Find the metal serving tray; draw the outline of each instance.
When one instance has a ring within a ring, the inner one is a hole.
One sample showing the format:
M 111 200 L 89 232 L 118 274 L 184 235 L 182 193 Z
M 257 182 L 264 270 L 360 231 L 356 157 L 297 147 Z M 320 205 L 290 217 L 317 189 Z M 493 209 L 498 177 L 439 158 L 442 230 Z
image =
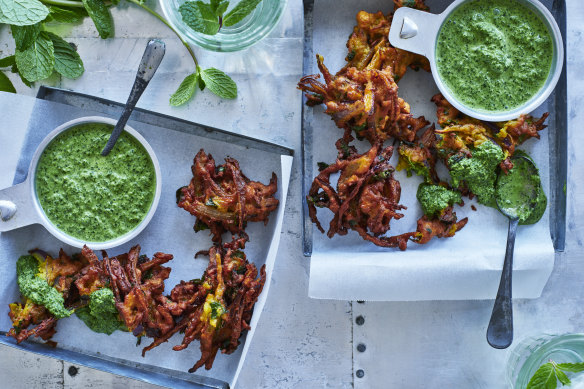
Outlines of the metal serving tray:
M 549 201 L 550 215 L 549 228 L 555 251 L 560 252 L 564 251 L 565 245 L 566 219 L 566 197 L 565 188 L 567 177 L 567 122 L 568 116 L 567 98 L 566 55 L 564 59 L 563 71 L 554 92 L 550 96 L 544 104 L 553 107 L 547 121 L 547 134 L 551 151 L 549 156 L 550 182 L 548 197 Z M 302 100 L 302 155 L 303 181 L 303 198 L 307 195 L 313 180 L 314 157 L 313 142 L 313 136 L 314 130 L 311 125 L 310 117 L 313 109 L 305 105 L 306 99 L 303 95 Z M 303 0 L 304 6 L 304 40 L 303 75 L 313 74 L 317 73 L 313 36 L 314 29 L 319 27 L 313 25 L 313 11 L 316 0 Z M 563 37 L 564 48 L 566 45 L 566 0 L 540 0 L 552 13 L 557 22 Z M 313 247 L 313 225 L 308 214 L 307 202 L 303 200 L 303 251 L 305 256 L 311 256 Z M 343 34 L 339 34 L 339 45 L 343 46 L 347 39 Z M 387 2 L 384 12 L 388 11 L 393 4 Z M 432 7 L 432 3 L 439 2 L 430 0 L 426 2 Z M 368 1 L 362 1 L 364 9 Z M 450 1 L 443 1 L 442 3 L 450 4 Z M 336 68 L 330 70 L 336 73 Z
M 13 347 L 119 375 L 163 386 L 175 388 L 217 388 L 226 389 L 230 387 L 228 380 L 213 378 L 213 368 L 207 375 L 190 374 L 185 371 L 154 365 L 159 359 L 149 363 L 143 363 L 98 352 L 93 352 L 73 347 L 53 348 L 42 343 L 30 340 L 17 345 L 14 339 L 6 336 L 6 331 L 0 331 L 0 343 Z M 286 147 L 175 118 L 165 115 L 137 108 L 131 118 L 132 126 L 151 126 L 177 132 L 177 137 L 187 134 L 197 137 L 192 139 L 206 138 L 242 150 L 254 150 L 262 155 L 269 155 L 275 160 L 290 161 L 294 151 Z M 41 87 L 37 95 L 37 99 L 63 104 L 76 112 L 98 112 L 104 116 L 119 117 L 123 104 L 83 94 L 47 87 Z M 44 136 L 36 131 L 29 131 L 23 148 L 15 177 L 15 183 L 21 182 L 25 176 L 31 153 Z M 284 178 L 280 176 L 278 191 L 280 198 L 282 212 L 274 213 L 267 227 L 279 237 L 278 225 L 281 226 L 287 183 L 281 185 Z M 31 234 L 28 244 L 37 245 L 43 244 L 36 237 L 45 235 L 39 233 L 40 228 L 22 232 L 14 236 L 7 236 L 5 243 L 23 239 L 21 235 Z M 273 246 L 253 249 L 272 259 L 275 255 L 278 240 L 274 239 Z M 232 357 L 245 358 L 245 351 L 241 351 L 246 345 L 247 334 L 242 337 L 240 348 Z M 233 370 L 238 366 L 240 359 L 236 359 L 222 364 Z M 272 265 L 268 265 L 268 280 L 264 288 L 264 294 L 268 293 Z M 260 313 L 262 305 L 258 303 L 255 313 Z M 225 156 L 214 153 L 219 162 Z M 192 262 L 194 251 L 185 259 Z M 167 169 L 167 177 L 170 173 L 176 174 L 174 170 Z M 255 246 L 261 246 L 260 240 L 256 239 Z M 290 167 L 286 164 L 282 163 L 282 170 Z M 116 253 L 120 248 L 110 250 Z M 190 171 L 190 165 L 184 167 Z M 185 354 L 183 358 L 192 358 Z M 194 343 L 191 347 L 199 348 Z M 66 326 L 73 323 L 62 323 Z M 34 109 L 32 117 L 36 116 Z M 193 157 L 198 148 L 193 151 Z

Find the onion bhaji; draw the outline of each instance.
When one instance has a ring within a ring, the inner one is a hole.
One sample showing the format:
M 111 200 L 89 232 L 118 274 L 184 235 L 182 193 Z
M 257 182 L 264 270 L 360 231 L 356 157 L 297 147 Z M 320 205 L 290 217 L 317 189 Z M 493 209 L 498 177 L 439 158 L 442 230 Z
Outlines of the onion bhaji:
M 249 330 L 254 305 L 262 291 L 266 278 L 265 264 L 258 270 L 254 264 L 248 261 L 243 251 L 247 239 L 245 235 L 222 245 L 214 246 L 206 253 L 209 257 L 208 266 L 201 279 L 182 282 L 175 286 L 168 297 L 164 295 L 164 282 L 169 276 L 171 269 L 162 265 L 173 259 L 171 254 L 155 253 L 152 259 L 140 254 L 140 246 L 136 245 L 127 253 L 112 257 L 102 250 L 102 261 L 86 245 L 80 254 L 69 257 L 61 250 L 59 258 L 55 259 L 38 250 L 45 257 L 47 281 L 65 296 L 65 307 L 72 309 L 82 308 L 88 304 L 90 294 L 104 287 L 112 289 L 116 308 L 120 319 L 134 335 L 154 338 L 153 344 L 143 349 L 143 353 L 166 341 L 177 332 L 185 333 L 181 344 L 172 348 L 176 351 L 184 350 L 193 340 L 200 340 L 201 357 L 189 371 L 194 372 L 203 365 L 210 370 L 219 349 L 226 354 L 234 353 L 240 343 L 239 339 L 244 330 Z M 44 306 L 36 304 L 26 297 L 23 303 L 11 303 L 9 315 L 13 325 L 8 334 L 16 339 L 19 343 L 33 335 L 49 342 L 55 333 L 58 320 Z M 67 283 L 58 281 L 67 278 Z M 32 325 L 37 327 L 28 329 Z
M 438 136 L 438 140 L 436 144 L 439 153 L 446 159 L 458 152 L 469 155 L 469 146 L 476 146 L 488 139 L 496 142 L 503 149 L 506 159 L 500 164 L 502 171 L 507 171 L 513 167 L 511 160 L 517 146 L 531 138 L 539 139 L 539 132 L 548 126 L 543 124 L 550 113 L 544 113 L 538 120 L 529 115 L 523 114 L 516 119 L 505 122 L 493 123 L 481 121 L 463 114 L 449 103 L 440 93 L 432 97 L 432 101 L 436 104 L 438 123 L 443 129 L 435 131 Z
M 372 145 L 379 140 L 383 141 L 391 137 L 411 142 L 414 140 L 416 132 L 429 124 L 424 117 L 415 118 L 410 112 L 410 105 L 397 95 L 397 83 L 403 76 L 408 68 L 430 70 L 429 62 L 425 57 L 392 47 L 387 38 L 391 24 L 392 14 L 386 16 L 380 11 L 374 14 L 361 11 L 356 16 L 357 24 L 347 43 L 348 53 L 346 59 L 347 63 L 334 77 L 325 66 L 323 57 L 317 54 L 317 62 L 324 79 L 324 83 L 319 82 L 320 75 L 309 75 L 302 77 L 298 85 L 299 89 L 306 92 L 307 104 L 313 106 L 325 103 L 327 108 L 325 112 L 331 116 L 337 126 L 349 133 L 354 130 L 357 139 L 366 138 Z M 428 10 L 423 1 L 417 0 L 408 5 L 419 9 Z M 396 9 L 403 6 L 403 1 L 394 1 Z
M 56 332 L 55 328 L 58 320 L 48 309 L 41 305 L 34 303 L 31 299 L 24 297 L 24 303 L 16 302 L 9 305 L 9 316 L 13 324 L 7 335 L 15 338 L 18 344 L 32 336 L 39 337 L 47 342 Z M 37 275 L 62 294 L 67 307 L 72 307 L 75 305 L 70 291 L 74 276 L 88 263 L 77 257 L 70 257 L 61 249 L 58 257 L 54 258 L 42 250 L 35 249 L 29 252 L 38 262 L 39 273 Z M 28 329 L 31 325 L 37 326 L 31 329 Z
M 390 230 L 390 220 L 404 217 L 399 211 L 406 208 L 399 204 L 401 189 L 399 182 L 393 178 L 393 168 L 389 163 L 393 150 L 392 146 L 383 148 L 382 144 L 379 142 L 361 156 L 352 149 L 348 156 L 323 169 L 313 182 L 307 197 L 310 218 L 320 231 L 325 232 L 318 219 L 316 207 L 330 209 L 334 216 L 330 224 L 327 236 L 331 239 L 335 234 L 344 235 L 350 230 L 356 230 L 362 238 L 382 247 L 398 247 L 403 250 L 406 248 L 408 239 L 412 234 L 395 237 L 385 237 L 379 236 Z M 330 182 L 331 175 L 341 172 L 335 190 Z
M 161 306 L 156 303 L 158 296 L 164 292 L 164 280 L 169 276 L 170 268 L 163 267 L 162 264 L 172 259 L 172 255 L 157 252 L 151 260 L 144 256 L 140 256 L 140 245 L 132 248 L 129 253 L 110 258 L 103 250 L 103 260 L 99 260 L 96 254 L 85 245 L 79 255 L 67 256 L 61 248 L 58 258 L 54 259 L 44 252 L 39 250 L 30 251 L 33 255 L 43 258 L 45 273 L 41 276 L 63 296 L 66 308 L 75 309 L 87 306 L 90 294 L 104 287 L 112 288 L 120 317 L 129 329 L 136 334 L 144 333 L 149 336 L 157 336 L 169 330 L 173 323 L 171 315 Z M 14 325 L 8 334 L 20 342 L 34 335 L 48 341 L 54 334 L 57 320 L 45 307 L 34 303 L 26 297 L 23 304 L 17 302 L 10 305 L 10 317 Z M 38 325 L 34 329 L 28 330 L 29 325 Z
M 388 161 L 393 151 L 393 147 L 383 148 L 384 140 L 393 139 L 399 141 L 399 157 L 398 170 L 406 170 L 409 176 L 413 172 L 424 177 L 425 181 L 437 185 L 447 185 L 441 181 L 436 171 L 436 163 L 439 157 L 436 146 L 438 133 L 424 117 L 415 118 L 410 112 L 410 105 L 399 97 L 397 83 L 403 76 L 408 68 L 430 70 L 429 62 L 425 57 L 394 48 L 387 42 L 393 14 L 385 15 L 381 12 L 371 13 L 360 11 L 356 17 L 357 24 L 347 43 L 348 53 L 345 66 L 333 76 L 326 67 L 322 56 L 317 55 L 317 64 L 325 82 L 318 81 L 320 75 L 307 75 L 300 80 L 298 88 L 306 93 L 307 105 L 312 106 L 325 103 L 326 111 L 338 127 L 344 130 L 343 136 L 336 144 L 339 151 L 337 161 L 332 165 L 322 167 L 307 196 L 309 215 L 320 231 L 325 233 L 317 217 L 317 207 L 329 208 L 334 214 L 326 236 L 344 235 L 351 229 L 356 231 L 365 239 L 379 246 L 406 249 L 408 240 L 422 244 L 426 243 L 434 237 L 451 237 L 466 224 L 467 218 L 458 222 L 451 206 L 433 217 L 424 216 L 418 220 L 416 231 L 396 236 L 383 236 L 389 229 L 390 220 L 404 217 L 398 211 L 406 208 L 399 205 L 400 185 L 393 177 L 393 170 Z M 358 140 L 367 139 L 372 145 L 370 150 L 361 155 L 349 144 L 353 139 L 353 133 Z M 402 6 L 408 6 L 422 10 L 429 10 L 422 0 L 407 1 L 394 0 L 394 10 Z M 331 174 L 341 173 L 335 190 L 330 182 Z M 476 124 L 469 117 L 468 124 Z M 454 114 L 441 112 L 446 116 Z
M 166 341 L 176 332 L 184 333 L 182 344 L 172 347 L 176 351 L 184 350 L 195 339 L 200 340 L 201 357 L 188 372 L 193 372 L 204 365 L 206 369 L 210 369 L 219 349 L 226 354 L 230 354 L 236 350 L 243 330 L 248 330 L 254 306 L 261 292 L 266 279 L 265 265 L 262 266 L 259 272 L 253 263 L 249 263 L 243 251 L 247 237 L 241 237 L 221 246 L 215 245 L 206 253 L 209 257 L 209 264 L 201 279 L 182 282 L 173 288 L 169 297 L 165 297 L 161 302 L 172 312 L 176 321 L 172 330 L 166 334 L 156 338 L 152 344 L 143 349 L 143 353 Z
M 274 196 L 277 190 L 277 178 L 274 172 L 268 185 L 249 180 L 241 171 L 238 161 L 232 158 L 226 158 L 223 165 L 217 166 L 212 156 L 207 154 L 201 149 L 195 157 L 192 169 L 193 177 L 188 186 L 181 188 L 177 194 L 177 205 L 198 218 L 193 229 L 198 230 L 209 228 L 213 236 L 213 242 L 221 242 L 222 233 L 228 231 L 234 234 L 243 234 L 247 221 L 259 221 L 268 222 L 268 215 L 277 208 L 279 202 Z

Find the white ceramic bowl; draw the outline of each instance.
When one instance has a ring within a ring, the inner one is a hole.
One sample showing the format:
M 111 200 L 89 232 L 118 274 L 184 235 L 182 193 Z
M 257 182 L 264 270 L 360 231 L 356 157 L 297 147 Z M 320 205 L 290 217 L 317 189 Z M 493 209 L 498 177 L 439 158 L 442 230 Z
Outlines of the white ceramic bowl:
M 536 0 L 513 0 L 521 3 L 538 14 L 546 26 L 552 38 L 553 50 L 551 69 L 544 86 L 530 99 L 520 106 L 507 111 L 495 112 L 480 110 L 466 106 L 458 100 L 440 78 L 435 59 L 436 46 L 441 26 L 451 13 L 457 8 L 470 0 L 456 0 L 442 13 L 438 15 L 405 7 L 399 8 L 394 14 L 389 35 L 389 42 L 395 47 L 425 56 L 429 60 L 433 77 L 440 91 L 453 106 L 462 112 L 477 119 L 496 122 L 510 120 L 532 111 L 542 104 L 549 96 L 555 87 L 561 75 L 564 59 L 564 48 L 561 33 L 552 15 L 545 6 Z
M 36 193 L 35 184 L 36 169 L 40 158 L 46 148 L 53 139 L 63 132 L 78 125 L 88 123 L 102 123 L 116 126 L 117 120 L 105 117 L 93 116 L 75 119 L 61 125 L 47 135 L 36 150 L 30 165 L 27 178 L 23 183 L 5 189 L 0 191 L 0 232 L 7 231 L 33 224 L 41 224 L 54 236 L 65 243 L 79 248 L 86 244 L 92 249 L 96 250 L 112 248 L 127 242 L 136 236 L 145 228 L 152 218 L 159 203 L 161 191 L 161 175 L 159 162 L 153 150 L 146 140 L 135 130 L 126 125 L 125 131 L 137 140 L 149 154 L 155 170 L 156 186 L 154 197 L 149 210 L 145 217 L 136 227 L 120 237 L 104 242 L 87 242 L 71 236 L 56 227 L 47 217 L 40 204 Z

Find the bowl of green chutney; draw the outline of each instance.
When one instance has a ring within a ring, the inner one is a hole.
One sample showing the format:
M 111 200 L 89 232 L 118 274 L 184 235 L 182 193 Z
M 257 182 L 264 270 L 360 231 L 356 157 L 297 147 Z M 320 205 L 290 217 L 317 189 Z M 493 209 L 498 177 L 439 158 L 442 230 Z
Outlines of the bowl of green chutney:
M 560 77 L 564 61 L 564 48 L 561 34 L 557 24 L 549 10 L 537 0 L 456 0 L 443 12 L 437 15 L 405 7 L 399 8 L 394 14 L 389 36 L 390 43 L 395 47 L 425 56 L 429 60 L 433 77 L 439 90 L 454 107 L 471 117 L 492 122 L 510 120 L 533 111 L 550 96 Z
M 0 232 L 35 224 L 42 224 L 50 233 L 63 242 L 76 247 L 87 245 L 93 249 L 103 249 L 115 247 L 127 242 L 139 234 L 151 220 L 159 202 L 161 191 L 161 174 L 158 160 L 151 146 L 136 130 L 127 125 L 111 153 L 104 157 L 100 154 L 118 120 L 95 116 L 78 118 L 63 124 L 51 132 L 38 147 L 31 161 L 28 176 L 25 182 L 0 191 Z

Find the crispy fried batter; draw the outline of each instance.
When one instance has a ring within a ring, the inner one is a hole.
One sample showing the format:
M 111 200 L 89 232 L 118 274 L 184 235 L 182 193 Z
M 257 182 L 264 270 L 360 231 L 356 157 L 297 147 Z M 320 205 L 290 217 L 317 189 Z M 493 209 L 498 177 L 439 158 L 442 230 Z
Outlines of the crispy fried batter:
M 398 247 L 402 250 L 406 249 L 408 236 L 392 237 L 379 237 L 390 229 L 390 219 L 400 219 L 404 215 L 397 212 L 406 208 L 398 204 L 401 192 L 400 183 L 393 178 L 393 167 L 388 163 L 394 147 L 383 148 L 381 143 L 377 143 L 367 152 L 361 155 L 352 152 L 344 159 L 339 159 L 333 164 L 323 169 L 314 181 L 307 197 L 310 217 L 320 231 L 325 233 L 317 217 L 316 208 L 329 208 L 334 214 L 327 235 L 330 239 L 336 234 L 345 235 L 351 229 L 356 231 L 365 239 L 383 247 Z M 340 172 L 336 190 L 330 184 L 331 175 Z
M 110 258 L 104 253 L 103 266 L 109 279 L 114 294 L 115 304 L 118 311 L 127 328 L 136 335 L 145 335 L 155 337 L 166 333 L 172 329 L 174 321 L 168 308 L 163 305 L 159 304 L 159 298 L 164 291 L 164 281 L 169 277 L 171 269 L 160 265 L 172 260 L 173 256 L 169 254 L 156 253 L 152 259 L 140 255 L 140 246 L 136 245 L 129 250 L 128 254 Z
M 457 222 L 457 218 L 452 206 L 450 206 L 445 209 L 435 218 L 430 219 L 426 216 L 424 216 L 417 221 L 417 230 L 413 238 L 413 241 L 419 244 L 424 244 L 430 241 L 433 237 L 444 238 L 454 236 L 456 232 L 462 229 L 468 221 L 467 217 Z
M 505 153 L 506 158 L 501 164 L 502 171 L 507 171 L 514 166 L 510 160 L 515 151 L 516 146 L 521 144 L 530 138 L 539 138 L 539 132 L 547 127 L 544 122 L 550 113 L 545 113 L 538 120 L 529 115 L 522 115 L 517 119 L 506 122 L 493 123 L 481 121 L 468 116 L 462 113 L 450 104 L 440 93 L 431 98 L 437 107 L 438 122 L 443 129 L 434 131 L 439 135 L 439 140 L 436 145 L 439 155 L 446 159 L 455 153 L 460 152 L 470 156 L 469 147 L 476 147 L 488 139 L 495 141 Z
M 410 111 L 410 106 L 397 95 L 398 88 L 391 74 L 391 69 L 387 67 L 381 70 L 375 69 L 367 69 L 359 70 L 354 67 L 350 67 L 342 74 L 332 76 L 324 64 L 322 56 L 317 55 L 317 61 L 324 78 L 325 84 L 319 83 L 319 75 L 304 76 L 299 83 L 299 89 L 308 92 L 307 96 L 309 105 L 314 105 L 324 102 L 327 108 L 325 112 L 330 115 L 338 127 L 345 130 L 346 134 L 354 131 L 357 138 L 366 138 L 372 144 L 393 137 L 400 140 L 413 141 L 417 131 L 429 124 L 423 117 L 414 118 Z
M 413 142 L 401 141 L 398 148 L 399 158 L 399 162 L 395 169 L 399 170 L 406 170 L 409 176 L 414 173 L 423 177 L 427 181 L 436 184 L 440 182 L 435 166 L 436 166 L 437 158 L 435 147 L 436 137 L 434 125 L 430 126 L 421 136 L 417 135 Z
M 177 205 L 197 217 L 195 231 L 201 229 L 201 223 L 211 230 L 214 242 L 220 242 L 222 233 L 228 231 L 234 234 L 242 234 L 247 221 L 262 221 L 267 224 L 269 214 L 277 208 L 279 202 L 274 196 L 277 190 L 277 178 L 274 172 L 268 185 L 249 180 L 241 171 L 238 163 L 235 159 L 225 158 L 226 164 L 216 166 L 213 158 L 201 149 L 196 155 L 192 168 L 193 178 L 188 186 L 180 189 L 181 193 Z
M 171 260 L 173 255 L 156 253 L 152 260 L 139 255 L 140 247 L 135 245 L 129 253 L 110 258 L 103 251 L 103 260 L 99 260 L 96 254 L 85 245 L 80 255 L 68 256 L 61 250 L 58 258 L 54 259 L 40 250 L 33 250 L 32 254 L 46 257 L 44 278 L 50 283 L 54 280 L 54 287 L 64 296 L 66 308 L 79 308 L 87 305 L 90 294 L 104 287 L 111 287 L 114 292 L 116 307 L 127 327 L 133 331 L 139 328 L 138 334 L 146 333 L 151 336 L 158 336 L 169 331 L 174 326 L 174 321 L 169 311 L 157 301 L 164 291 L 164 280 L 168 278 L 171 269 L 161 265 Z M 57 321 L 44 307 L 25 299 L 25 304 L 15 303 L 10 305 L 10 316 L 13 322 L 13 326 L 8 335 L 16 338 L 19 342 L 33 335 L 38 336 L 46 340 L 54 334 Z M 26 330 L 28 325 L 39 325 L 32 330 Z
M 393 15 L 392 13 L 386 16 L 380 11 L 376 13 L 369 13 L 361 10 L 356 16 L 357 23 L 347 43 L 348 53 L 345 59 L 347 63 L 337 75 L 343 74 L 348 68 L 354 67 L 361 71 L 366 68 L 380 70 L 391 68 L 390 74 L 397 82 L 401 79 L 409 67 L 415 70 L 422 68 L 427 71 L 431 71 L 429 62 L 425 57 L 392 47 L 388 40 L 388 36 Z M 414 9 L 428 10 L 423 1 L 417 0 Z M 403 6 L 400 1 L 395 1 L 395 9 Z
M 40 305 L 34 303 L 29 299 L 25 298 L 24 305 L 18 302 L 9 304 L 10 309 L 9 316 L 12 322 L 12 326 L 7 335 L 13 337 L 20 343 L 32 336 L 36 336 L 48 341 L 56 332 L 55 328 L 57 320 L 47 309 Z M 27 328 L 31 325 L 36 325 L 36 327 L 30 330 Z
M 221 246 L 213 246 L 209 251 L 209 264 L 201 280 L 183 281 L 172 290 L 170 297 L 164 303 L 172 309 L 176 319 L 176 324 L 168 333 L 155 338 L 154 342 L 143 350 L 143 354 L 167 340 L 176 332 L 185 332 L 182 344 L 172 347 L 176 351 L 184 350 L 193 340 L 200 340 L 201 357 L 188 372 L 193 372 L 204 365 L 206 369 L 210 369 L 219 349 L 228 355 L 236 350 L 243 330 L 248 330 L 255 302 L 262 290 L 266 278 L 265 265 L 258 271 L 253 263 L 249 263 L 243 251 L 247 238 L 243 237 Z

